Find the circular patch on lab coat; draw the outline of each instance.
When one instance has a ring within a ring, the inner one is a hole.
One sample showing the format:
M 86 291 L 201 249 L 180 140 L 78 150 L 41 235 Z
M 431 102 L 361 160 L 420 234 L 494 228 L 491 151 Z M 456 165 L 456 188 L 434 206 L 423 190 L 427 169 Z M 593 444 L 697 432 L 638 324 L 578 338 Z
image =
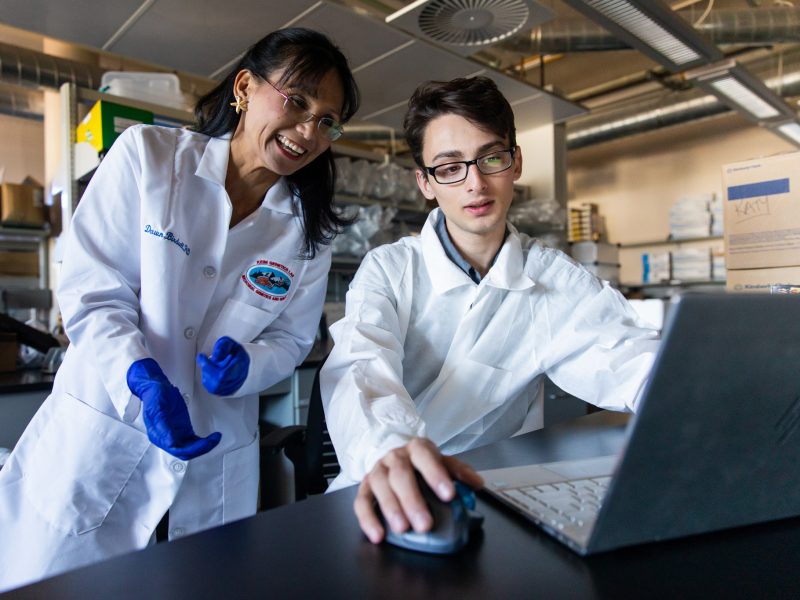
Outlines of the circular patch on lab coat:
M 290 269 L 283 265 L 274 261 L 260 260 L 249 268 L 242 278 L 247 287 L 259 295 L 272 300 L 284 300 L 289 292 L 294 274 Z

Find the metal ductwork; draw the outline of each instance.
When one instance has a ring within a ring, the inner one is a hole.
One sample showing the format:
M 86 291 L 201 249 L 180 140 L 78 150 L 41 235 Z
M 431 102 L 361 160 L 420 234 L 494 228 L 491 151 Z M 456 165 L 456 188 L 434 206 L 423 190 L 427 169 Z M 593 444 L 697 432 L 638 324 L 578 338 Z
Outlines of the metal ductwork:
M 753 46 L 800 42 L 800 8 L 782 6 L 756 9 L 713 9 L 697 28 L 716 45 L 744 44 Z M 543 24 L 528 35 L 521 35 L 496 44 L 496 48 L 527 55 L 538 54 L 558 54 L 574 52 L 619 50 L 630 48 L 603 28 L 587 20 L 575 18 L 554 20 Z M 701 17 L 702 11 L 693 8 L 677 12 L 690 23 L 694 23 Z
M 685 91 L 660 90 L 645 97 L 636 97 L 632 101 L 615 103 L 611 109 L 593 112 L 585 117 L 580 117 L 567 124 L 567 148 L 571 150 L 591 145 L 716 115 L 728 112 L 729 108 L 715 97 L 696 88 Z M 783 54 L 779 62 L 775 57 L 758 60 L 747 64 L 748 69 L 758 76 L 774 92 L 784 97 L 800 96 L 800 49 Z
M 72 82 L 79 86 L 96 89 L 100 84 L 103 70 L 86 64 L 45 54 L 41 52 L 0 43 L 0 83 L 10 85 L 0 86 L 0 113 L 18 117 L 40 120 L 43 118 L 43 102 L 36 90 L 43 88 L 59 88 L 64 82 Z M 11 86 L 17 86 L 24 89 L 15 89 Z
M 96 89 L 100 85 L 103 69 L 86 64 L 54 56 L 31 50 L 0 43 L 0 82 L 27 87 L 40 87 L 59 88 L 63 83 L 71 82 L 81 87 Z
M 44 109 L 42 95 L 36 92 L 23 89 L 0 85 L 0 114 L 2 114 L 34 120 L 42 120 Z

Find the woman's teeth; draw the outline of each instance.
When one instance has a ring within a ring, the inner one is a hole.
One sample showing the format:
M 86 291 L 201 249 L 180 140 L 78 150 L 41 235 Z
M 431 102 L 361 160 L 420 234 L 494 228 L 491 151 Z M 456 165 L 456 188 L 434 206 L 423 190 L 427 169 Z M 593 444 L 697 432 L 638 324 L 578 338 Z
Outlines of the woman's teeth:
M 278 134 L 276 137 L 277 140 L 282 146 L 285 149 L 295 156 L 300 156 L 306 152 L 306 150 L 298 146 L 292 142 L 287 138 Z

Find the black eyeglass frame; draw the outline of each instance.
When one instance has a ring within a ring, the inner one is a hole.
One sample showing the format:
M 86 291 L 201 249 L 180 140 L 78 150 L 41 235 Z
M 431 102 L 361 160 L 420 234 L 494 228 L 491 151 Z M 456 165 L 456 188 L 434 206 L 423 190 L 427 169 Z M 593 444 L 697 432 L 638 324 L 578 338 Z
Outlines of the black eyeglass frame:
M 317 121 L 316 126 L 319 131 L 323 121 L 328 128 L 328 132 L 322 135 L 332 142 L 340 138 L 344 132 L 343 126 L 331 117 L 320 117 L 309 110 L 302 107 L 293 100 L 294 96 L 291 96 L 282 91 L 273 84 L 268 79 L 264 79 L 276 92 L 284 98 L 283 109 L 288 113 L 287 104 L 290 102 L 300 111 L 304 112 L 306 118 L 299 118 L 299 123 L 306 123 L 316 119 Z
M 486 175 L 492 175 L 504 172 L 511 168 L 514 164 L 514 160 L 517 146 L 492 151 L 481 155 L 470 161 L 454 161 L 434 166 L 424 166 L 422 167 L 426 174 L 432 176 L 436 182 L 442 185 L 449 185 L 463 182 L 467 177 L 469 173 L 469 167 L 474 164 L 481 174 Z M 509 152 L 511 156 L 511 160 L 508 166 L 500 170 L 489 173 L 485 173 L 480 167 L 480 160 L 487 157 L 502 152 Z M 465 165 L 464 177 L 457 180 L 445 182 L 440 181 L 436 176 L 435 171 L 440 168 L 449 166 L 451 165 Z

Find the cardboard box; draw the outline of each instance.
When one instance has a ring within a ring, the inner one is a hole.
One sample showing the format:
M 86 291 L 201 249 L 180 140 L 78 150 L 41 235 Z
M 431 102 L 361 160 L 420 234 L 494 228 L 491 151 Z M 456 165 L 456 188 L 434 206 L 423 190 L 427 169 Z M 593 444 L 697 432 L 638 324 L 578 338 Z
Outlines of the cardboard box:
M 153 124 L 153 113 L 143 110 L 100 100 L 91 109 L 78 126 L 76 132 L 76 142 L 88 142 L 99 152 L 106 152 L 121 133 L 130 126 L 143 123 L 148 124 Z
M 759 293 L 770 293 L 772 285 L 795 285 L 800 286 L 800 266 L 786 267 L 755 269 L 727 269 L 727 277 L 726 290 L 730 292 Z
M 800 152 L 743 162 L 723 166 L 723 183 L 725 203 L 724 214 L 725 224 L 724 233 L 727 269 L 744 269 L 769 268 L 800 265 Z
M 5 251 L 0 251 L 0 275 L 30 277 L 39 277 L 39 255 L 37 252 L 25 251 L 7 250 Z
M 44 226 L 44 212 L 43 189 L 36 185 L 3 183 L 0 187 L 0 221 L 2 225 L 40 227 Z
M 19 351 L 16 334 L 8 332 L 0 332 L 0 372 L 6 372 L 15 371 L 17 367 L 17 359 Z

